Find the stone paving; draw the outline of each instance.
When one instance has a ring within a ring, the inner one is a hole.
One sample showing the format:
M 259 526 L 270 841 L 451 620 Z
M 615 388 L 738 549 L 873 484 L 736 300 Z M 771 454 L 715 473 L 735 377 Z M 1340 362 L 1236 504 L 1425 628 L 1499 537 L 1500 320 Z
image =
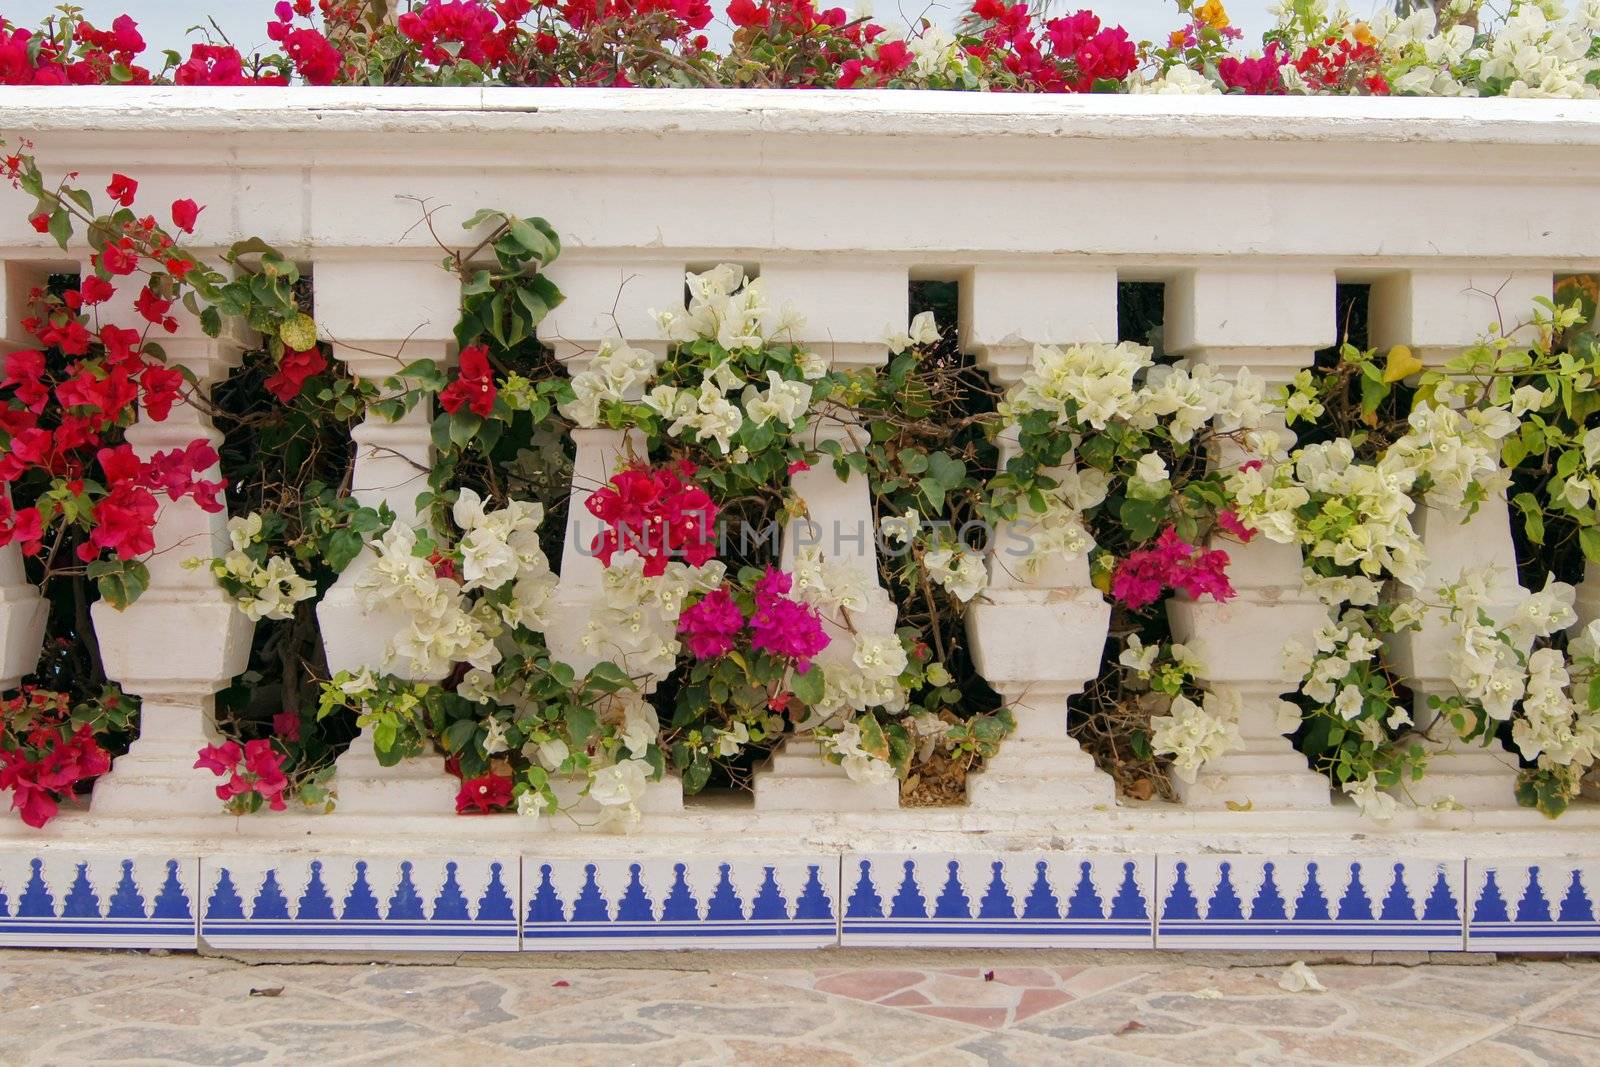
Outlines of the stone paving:
M 105 952 L 0 950 L 0 1062 L 6 1065 L 247 1064 L 563 1065 L 800 1064 L 810 1067 L 855 1064 L 965 1065 L 1327 1064 L 1576 1065 L 1600 1062 L 1600 965 L 1574 960 L 1349 963 L 1311 960 L 1323 992 L 1282 989 L 1286 960 L 1220 956 L 982 952 L 762 954 L 462 958 L 331 964 Z

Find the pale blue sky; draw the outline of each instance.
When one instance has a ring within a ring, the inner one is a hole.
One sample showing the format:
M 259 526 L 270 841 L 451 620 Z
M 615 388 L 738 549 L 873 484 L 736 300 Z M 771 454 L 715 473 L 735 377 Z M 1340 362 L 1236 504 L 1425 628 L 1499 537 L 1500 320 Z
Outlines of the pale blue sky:
M 175 48 L 187 53 L 186 30 L 211 16 L 242 50 L 268 43 L 263 30 L 276 0 L 75 0 L 98 25 L 107 25 L 117 14 L 128 13 L 139 22 L 152 48 Z M 1058 0 L 1054 9 L 1066 12 L 1089 6 L 1106 20 L 1123 24 L 1136 39 L 1160 39 L 1177 24 L 1175 5 L 1166 0 Z M 931 15 L 960 8 L 959 0 L 923 5 L 914 0 L 875 0 L 873 10 L 880 20 L 910 21 L 926 11 Z M 1268 0 L 1231 0 L 1226 4 L 1235 23 L 1246 32 L 1248 40 L 1255 41 L 1270 22 L 1267 12 Z M 35 24 L 53 9 L 59 0 L 4 0 L 4 15 L 17 24 Z M 1358 10 L 1376 6 L 1378 0 L 1352 0 L 1351 7 Z M 829 0 L 821 6 L 837 3 L 850 8 L 851 0 Z M 895 19 L 896 13 L 903 13 L 904 19 Z

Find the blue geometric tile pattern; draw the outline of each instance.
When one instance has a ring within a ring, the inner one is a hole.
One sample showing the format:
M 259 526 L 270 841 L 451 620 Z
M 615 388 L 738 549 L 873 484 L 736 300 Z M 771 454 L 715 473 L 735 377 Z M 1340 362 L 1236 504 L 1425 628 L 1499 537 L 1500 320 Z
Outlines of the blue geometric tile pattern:
M 678 948 L 810 948 L 838 944 L 839 861 L 836 854 L 766 860 L 686 858 L 676 860 L 600 858 L 585 860 L 525 857 L 522 878 L 523 950 Z
M 1160 862 L 1160 911 L 1157 926 L 1157 948 L 1405 949 L 1460 950 L 1464 947 L 1464 864 L 1459 860 L 1435 861 L 1375 856 L 1348 857 L 1162 856 Z
M 292 948 L 515 951 L 518 947 L 518 865 L 514 859 L 364 858 L 321 856 L 314 858 L 219 857 L 202 859 L 201 935 L 214 947 L 265 949 Z
M 958 946 L 1152 948 L 1154 857 L 1051 853 L 944 854 L 940 853 L 876 854 L 846 854 L 842 886 L 845 903 L 841 942 L 848 946 Z
M 0 946 L 157 948 L 193 950 L 196 946 L 195 888 L 198 861 L 192 857 L 40 852 L 0 854 Z
M 1468 949 L 1480 951 L 1589 951 L 1600 949 L 1600 923 L 1597 919 L 1597 901 L 1600 897 L 1600 864 L 1556 861 L 1539 863 L 1468 861 L 1469 886 Z

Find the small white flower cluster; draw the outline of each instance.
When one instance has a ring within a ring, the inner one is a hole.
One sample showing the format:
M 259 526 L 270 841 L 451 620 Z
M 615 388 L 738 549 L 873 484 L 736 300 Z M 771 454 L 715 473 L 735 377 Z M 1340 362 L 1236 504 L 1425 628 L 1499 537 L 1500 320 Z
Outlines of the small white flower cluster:
M 689 596 L 714 590 L 725 579 L 726 567 L 715 559 L 698 568 L 679 561 L 669 561 L 663 574 L 653 577 L 644 575 L 645 559 L 631 550 L 616 553 L 602 573 L 601 598 L 589 617 L 581 645 L 592 657 L 614 663 L 645 690 L 669 675 L 675 666 L 682 646 L 676 637 L 678 619 Z
M 1420 582 L 1426 555 L 1409 519 L 1416 505 L 1410 494 L 1416 477 L 1415 469 L 1386 454 L 1375 464 L 1357 462 L 1351 442 L 1345 437 L 1333 441 L 1310 445 L 1295 452 L 1293 479 L 1312 496 L 1325 498 L 1323 515 L 1341 514 L 1345 521 L 1332 525 L 1307 528 L 1301 535 L 1311 558 L 1327 558 L 1340 567 L 1356 566 L 1365 575 L 1380 581 L 1387 575 L 1415 588 Z
M 928 551 L 922 559 L 929 577 L 961 602 L 966 603 L 982 592 L 988 585 L 988 572 L 982 555 L 965 545 L 953 548 L 942 547 Z
M 1380 746 L 1386 739 L 1384 728 L 1398 729 L 1413 722 L 1407 708 L 1391 702 L 1378 708 L 1376 714 L 1367 714 L 1368 698 L 1364 682 L 1383 646 L 1366 613 L 1354 607 L 1316 631 L 1311 648 L 1292 638 L 1283 645 L 1283 676 L 1299 681 L 1299 691 L 1312 701 L 1330 709 L 1368 742 Z M 1300 719 L 1300 708 L 1285 702 L 1283 732 L 1291 732 Z
M 897 355 L 914 346 L 937 344 L 940 334 L 934 314 L 930 311 L 922 311 L 913 317 L 908 328 L 887 327 L 884 340 L 891 353 Z
M 1567 584 L 1551 581 L 1542 592 L 1522 596 L 1506 616 L 1506 597 L 1514 587 L 1496 579 L 1492 569 L 1464 570 L 1459 581 L 1437 591 L 1447 608 L 1451 642 L 1447 655 L 1453 683 L 1466 699 L 1479 704 L 1488 717 L 1499 722 L 1511 719 L 1518 703 L 1527 695 L 1529 667 L 1524 665 L 1524 655 L 1534 640 L 1570 625 L 1577 618 L 1573 610 L 1575 590 Z M 1541 672 L 1547 681 L 1551 674 L 1547 665 Z M 1540 657 L 1542 665 L 1549 657 Z
M 1344 793 L 1352 798 L 1362 816 L 1381 823 L 1391 820 L 1398 810 L 1398 801 L 1396 797 L 1380 788 L 1376 773 L 1366 775 L 1363 779 L 1345 782 L 1341 788 Z
M 1152 718 L 1151 746 L 1156 753 L 1173 757 L 1173 771 L 1185 782 L 1193 784 L 1200 769 L 1205 763 L 1243 745 L 1237 723 L 1242 701 L 1237 692 L 1226 690 L 1205 693 L 1200 706 L 1184 695 L 1173 698 L 1169 714 Z
M 802 352 L 795 357 L 804 381 L 792 381 L 769 369 L 765 388 L 747 381 L 732 359 L 725 359 L 706 371 L 697 389 L 663 385 L 645 391 L 660 363 L 652 353 L 619 340 L 607 340 L 585 369 L 572 376 L 574 399 L 558 405 L 561 413 L 581 427 L 599 426 L 604 404 L 641 402 L 669 422 L 668 433 L 677 437 L 691 431 L 699 441 L 715 441 L 725 455 L 733 451 L 732 439 L 747 421 L 759 427 L 774 419 L 788 431 L 802 421 L 809 410 L 814 389 L 809 383 L 826 375 L 827 362 L 815 353 Z M 765 328 L 769 310 L 761 279 L 748 279 L 739 265 L 724 264 L 705 272 L 685 274 L 690 301 L 685 311 L 651 311 L 667 340 L 681 344 L 710 339 L 732 354 L 760 350 L 772 339 L 791 334 L 803 321 L 787 306 L 770 332 Z
M 947 80 L 957 77 L 963 70 L 963 54 L 955 37 L 942 26 L 928 22 L 920 33 L 907 39 L 907 43 L 913 58 L 909 73 L 913 78 Z
M 1600 496 L 1600 425 L 1587 430 L 1581 440 L 1583 462 L 1581 467 L 1564 478 L 1558 478 L 1552 483 L 1550 491 L 1553 501 L 1559 501 L 1576 512 L 1588 507 Z
M 1058 469 L 1050 472 L 1060 485 L 1042 493 L 1046 507 L 1043 511 L 1036 510 L 1032 501 L 1025 498 L 1019 502 L 1018 517 L 1013 527 L 1014 533 L 1028 542 L 1018 561 L 1018 572 L 1025 578 L 1035 577 L 1049 562 L 1076 560 L 1096 545 L 1084 519 L 1085 512 L 1103 503 L 1109 491 L 1110 476 L 1094 467 Z M 1002 553 L 1011 546 L 1002 545 Z
M 1035 345 L 1029 370 L 1003 401 L 1000 409 L 1009 420 L 1034 411 L 1051 412 L 1062 425 L 1077 424 L 1103 431 L 1114 419 L 1141 429 L 1165 428 L 1175 442 L 1188 443 L 1201 428 L 1214 421 L 1220 433 L 1258 426 L 1265 413 L 1264 382 L 1243 367 L 1231 382 L 1206 363 L 1190 367 L 1185 361 L 1154 366 L 1151 348 L 1122 341 L 1116 344 L 1088 343 L 1065 346 Z
M 575 399 L 557 405 L 561 414 L 583 428 L 593 428 L 601 425 L 601 410 L 604 403 L 622 403 L 636 399 L 656 372 L 657 358 L 648 350 L 632 347 L 622 340 L 606 340 L 586 368 L 572 376 L 571 382 Z
M 824 671 L 825 690 L 821 701 L 813 710 L 815 720 L 880 708 L 894 715 L 905 709 L 909 694 L 899 680 L 910 664 L 905 649 L 892 629 L 885 632 L 858 625 L 861 621 L 894 617 L 894 608 L 885 591 L 867 578 L 863 568 L 846 561 L 824 559 L 816 546 L 798 549 L 791 568 L 793 596 L 818 610 L 832 640 L 813 663 Z
M 407 662 L 413 677 L 443 676 L 454 663 L 465 662 L 480 671 L 491 672 L 503 654 L 495 639 L 516 626 L 538 631 L 546 627 L 556 579 L 538 542 L 538 527 L 543 517 L 543 506 L 515 500 L 502 509 L 488 513 L 474 490 L 460 489 L 451 517 L 463 532 L 459 545 L 463 558 L 461 581 L 440 575 L 432 563 L 417 554 L 418 536 L 412 527 L 397 523 L 380 539 L 370 543 L 376 557 L 356 581 L 356 589 L 366 609 L 397 610 L 406 621 L 387 647 L 385 669 Z M 498 590 L 509 583 L 513 590 L 508 602 L 498 605 L 468 596 L 470 592 Z
M 457 582 L 438 575 L 433 564 L 416 554 L 417 532 L 405 524 L 396 524 L 380 539 L 370 543 L 377 557 L 357 580 L 356 588 L 365 609 L 394 611 L 405 621 L 385 649 L 384 670 L 396 672 L 407 663 L 410 677 L 441 677 L 457 662 L 464 662 L 488 672 L 503 658 L 494 640 L 501 628 L 493 608 L 486 604 L 471 605 Z
M 1594 54 L 1593 41 L 1600 32 L 1600 0 L 1582 0 L 1570 20 L 1559 0 L 1514 0 L 1507 18 L 1482 37 L 1459 18 L 1477 8 L 1470 0 L 1456 0 L 1443 27 L 1427 4 L 1402 20 L 1388 13 L 1376 17 L 1371 26 L 1388 67 L 1396 71 L 1390 84 L 1395 93 L 1442 96 L 1473 96 L 1483 94 L 1551 98 L 1596 98 L 1600 92 L 1588 79 L 1600 65 Z
M 1158 95 L 1219 95 L 1222 89 L 1209 78 L 1187 66 L 1175 65 L 1159 76 L 1147 82 L 1141 79 L 1137 72 L 1129 76 L 1127 84 L 1131 94 Z
M 760 349 L 767 343 L 766 318 L 771 310 L 767 302 L 764 284 L 760 278 L 747 279 L 743 268 L 736 264 L 722 264 L 705 272 L 686 274 L 689 301 L 686 310 L 651 311 L 666 340 L 687 343 L 703 339 L 715 341 L 728 352 Z M 792 310 L 785 308 L 773 333 L 789 333 L 803 321 Z
M 222 557 L 211 561 L 210 566 L 215 577 L 234 586 L 232 594 L 240 610 L 252 620 L 286 620 L 293 617 L 296 603 L 316 597 L 316 585 L 299 574 L 290 560 L 280 556 L 269 556 L 264 563 L 259 563 L 246 551 L 261 540 L 263 521 L 260 514 L 252 512 L 248 516 L 231 518 L 227 525 L 231 550 Z
M 1408 417 L 1408 430 L 1390 446 L 1383 460 L 1391 470 L 1410 472 L 1413 482 L 1426 479 L 1425 499 L 1431 507 L 1456 510 L 1465 506 L 1468 489 L 1475 484 L 1486 490 L 1500 491 L 1509 479 L 1498 463 L 1501 439 L 1518 430 L 1518 421 L 1506 407 L 1468 408 L 1464 413 L 1439 403 L 1416 406 Z M 1450 383 L 1441 383 L 1441 390 Z
M 862 746 L 862 732 L 858 723 L 850 721 L 831 734 L 818 739 L 822 747 L 841 757 L 842 766 L 849 778 L 857 782 L 878 784 L 895 781 L 895 771 L 892 764 L 869 753 Z
M 1600 62 L 1590 57 L 1591 43 L 1600 24 L 1600 8 L 1591 0 L 1583 2 L 1577 19 L 1566 23 L 1557 3 L 1517 0 L 1510 14 L 1485 46 L 1473 50 L 1466 58 L 1479 60 L 1479 80 L 1502 85 L 1507 96 L 1554 98 L 1600 98 L 1600 90 L 1586 80 L 1600 66 Z

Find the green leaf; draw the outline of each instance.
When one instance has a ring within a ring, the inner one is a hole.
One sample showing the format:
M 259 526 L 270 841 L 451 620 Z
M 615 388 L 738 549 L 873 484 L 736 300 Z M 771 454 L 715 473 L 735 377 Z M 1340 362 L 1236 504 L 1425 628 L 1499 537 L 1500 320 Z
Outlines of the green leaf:
M 1581 547 L 1585 557 L 1590 563 L 1600 563 L 1600 530 L 1592 526 L 1579 528 L 1579 538 Z
M 558 255 L 559 246 L 548 238 L 544 232 L 531 221 L 518 218 L 507 217 L 508 231 L 521 246 L 536 257 L 542 263 L 548 263 Z
M 928 455 L 928 466 L 929 476 L 947 491 L 957 489 L 966 478 L 966 467 L 963 461 L 942 452 L 936 452 Z
M 476 436 L 483 425 L 483 419 L 477 415 L 465 410 L 460 410 L 450 417 L 449 432 L 449 439 L 451 444 L 457 447 L 463 447 Z
M 122 611 L 135 602 L 148 587 L 150 579 L 148 568 L 140 561 L 117 561 L 98 561 L 88 566 L 87 573 L 90 578 L 96 580 L 100 596 L 117 610 Z
M 65 209 L 59 208 L 50 215 L 48 226 L 48 233 L 64 251 L 72 234 L 71 218 Z
M 474 740 L 477 730 L 477 722 L 472 719 L 463 719 L 455 722 L 445 729 L 443 738 L 449 751 L 453 753 L 460 753 Z
M 362 536 L 351 528 L 336 529 L 330 537 L 326 558 L 329 566 L 337 573 L 342 573 L 359 554 L 363 546 Z
M 610 693 L 633 687 L 632 679 L 616 664 L 608 660 L 596 664 L 590 671 L 588 677 L 588 685 L 605 693 Z
M 814 665 L 804 673 L 795 673 L 791 680 L 791 690 L 796 699 L 809 708 L 821 704 L 825 691 L 825 676 L 822 667 Z

